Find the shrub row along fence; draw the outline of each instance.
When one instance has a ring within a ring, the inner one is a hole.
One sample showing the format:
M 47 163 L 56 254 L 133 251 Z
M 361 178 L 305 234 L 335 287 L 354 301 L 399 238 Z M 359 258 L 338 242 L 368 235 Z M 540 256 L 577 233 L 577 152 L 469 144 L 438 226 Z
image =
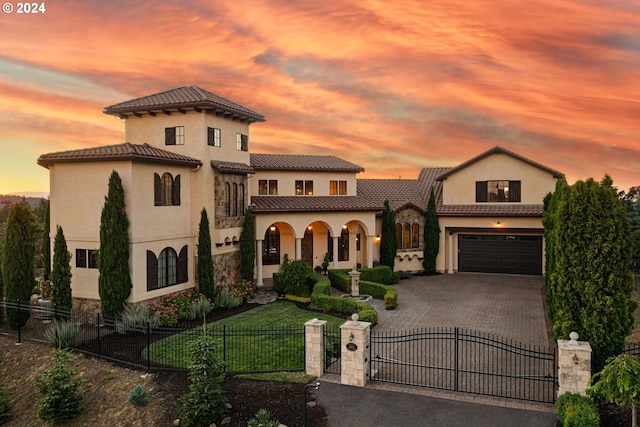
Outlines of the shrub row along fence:
M 0 324 L 0 334 L 15 338 L 18 343 L 26 340 L 54 345 L 61 345 L 82 353 L 131 367 L 143 369 L 149 372 L 164 370 L 184 370 L 188 368 L 188 343 L 206 334 L 217 342 L 218 358 L 225 363 L 225 372 L 236 373 L 290 371 L 304 371 L 305 355 L 304 326 L 282 327 L 233 327 L 211 323 L 206 325 L 201 321 L 188 322 L 171 327 L 152 327 L 151 323 L 127 324 L 117 319 L 105 319 L 99 314 L 90 314 L 75 310 L 63 310 L 48 303 L 29 304 L 18 301 L 12 302 L 0 299 L 0 311 L 6 314 L 4 323 Z M 19 318 L 26 319 L 26 323 L 11 321 Z

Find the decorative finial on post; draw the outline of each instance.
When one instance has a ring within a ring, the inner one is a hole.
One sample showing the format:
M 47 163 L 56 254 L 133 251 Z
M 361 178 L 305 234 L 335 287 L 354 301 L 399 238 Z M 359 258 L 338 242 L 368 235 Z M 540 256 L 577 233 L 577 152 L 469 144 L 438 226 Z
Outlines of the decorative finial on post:
M 577 332 L 574 331 L 569 334 L 570 339 L 569 344 L 572 345 L 578 345 L 578 341 L 579 335 Z

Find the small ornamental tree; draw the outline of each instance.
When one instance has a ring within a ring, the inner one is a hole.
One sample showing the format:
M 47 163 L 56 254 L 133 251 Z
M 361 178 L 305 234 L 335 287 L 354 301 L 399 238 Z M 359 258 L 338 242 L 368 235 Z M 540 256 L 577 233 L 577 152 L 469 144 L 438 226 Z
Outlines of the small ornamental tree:
M 603 398 L 612 403 L 619 406 L 630 406 L 632 410 L 632 418 L 631 427 L 637 427 L 637 406 L 640 401 L 640 363 L 632 355 L 622 354 L 614 358 L 609 358 L 606 365 L 602 370 L 591 377 L 587 391 L 588 394 L 594 397 Z
M 388 199 L 384 203 L 384 210 L 382 216 L 382 223 L 380 247 L 380 262 L 382 265 L 386 265 L 390 267 L 393 272 L 394 268 L 395 260 L 397 249 L 397 242 L 394 212 L 390 209 Z
M 211 247 L 211 241 L 208 216 L 205 208 L 203 208 L 201 212 L 201 217 L 199 225 L 198 246 L 198 261 L 197 265 L 198 271 L 199 291 L 212 301 L 215 297 L 214 268 Z
M 109 178 L 108 191 L 102 211 L 100 229 L 99 272 L 99 293 L 101 301 L 103 316 L 114 317 L 123 311 L 125 302 L 130 294 L 132 286 L 129 265 L 129 236 L 128 231 L 129 223 L 125 208 L 125 198 L 123 185 L 119 174 L 114 170 Z
M 45 201 L 46 207 L 44 219 L 44 223 L 42 237 L 42 241 L 41 254 L 43 269 L 43 280 L 45 281 L 50 280 L 51 268 L 51 256 L 50 221 L 50 201 Z
M 427 273 L 436 273 L 436 261 L 439 250 L 440 229 L 437 216 L 434 189 L 432 186 L 427 206 L 426 213 L 424 219 L 425 223 L 424 228 L 424 251 L 423 266 Z
M 54 241 L 53 269 L 51 274 L 51 278 L 53 282 L 51 297 L 52 302 L 62 309 L 69 310 L 72 308 L 72 299 L 71 280 L 72 276 L 71 269 L 71 254 L 68 250 L 62 227 L 58 226 Z
M 251 211 L 248 208 L 245 212 L 242 232 L 240 238 L 240 254 L 241 258 L 240 263 L 241 275 L 241 279 L 253 281 L 254 277 L 254 270 L 256 254 L 255 243 L 255 226 L 253 216 Z
M 11 302 L 19 300 L 27 306 L 35 285 L 34 272 L 35 240 L 37 227 L 35 217 L 25 200 L 14 204 L 9 214 L 4 244 L 2 270 L 4 282 L 4 288 L 5 298 Z M 8 309 L 7 308 L 7 320 L 12 328 L 17 328 L 25 325 L 30 316 L 29 310 Z

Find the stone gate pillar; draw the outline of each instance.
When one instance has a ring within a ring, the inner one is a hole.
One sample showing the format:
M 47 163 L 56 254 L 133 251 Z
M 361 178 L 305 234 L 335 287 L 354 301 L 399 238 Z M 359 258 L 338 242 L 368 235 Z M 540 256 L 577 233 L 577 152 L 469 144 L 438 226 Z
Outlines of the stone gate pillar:
M 315 318 L 305 323 L 305 374 L 317 377 L 322 376 L 324 372 L 325 354 L 324 334 L 327 321 Z
M 370 349 L 369 351 L 371 322 L 359 322 L 357 314 L 353 314 L 353 321 L 349 321 L 341 326 L 341 384 L 363 387 L 368 383 L 369 363 Z
M 588 382 L 591 376 L 591 358 L 592 350 L 589 342 L 578 341 L 579 335 L 575 332 L 570 332 L 570 340 L 558 340 L 558 379 L 559 383 L 558 396 L 568 392 L 585 395 Z

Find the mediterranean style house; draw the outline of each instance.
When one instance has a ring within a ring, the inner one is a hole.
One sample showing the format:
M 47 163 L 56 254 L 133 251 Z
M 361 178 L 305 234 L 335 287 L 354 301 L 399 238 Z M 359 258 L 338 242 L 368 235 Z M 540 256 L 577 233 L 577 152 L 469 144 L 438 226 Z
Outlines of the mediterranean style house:
M 87 309 L 99 310 L 98 281 L 99 221 L 111 172 L 117 171 L 123 182 L 130 237 L 130 268 L 133 287 L 129 300 L 133 303 L 149 300 L 165 294 L 197 286 L 196 265 L 199 220 L 203 207 L 209 215 L 216 282 L 238 279 L 239 264 L 239 239 L 246 209 L 250 209 L 255 217 L 256 243 L 256 282 L 261 287 L 277 271 L 285 255 L 292 259 L 304 259 L 313 267 L 319 266 L 328 253 L 331 268 L 349 268 L 356 264 L 371 267 L 379 257 L 382 206 L 387 199 L 395 212 L 398 246 L 395 270 L 422 271 L 424 214 L 431 189 L 435 191 L 441 231 L 437 269 L 442 272 L 485 272 L 542 275 L 544 243 L 542 223 L 543 197 L 554 190 L 556 181 L 563 174 L 503 148 L 493 148 L 454 168 L 424 168 L 416 180 L 356 179 L 362 167 L 333 156 L 260 154 L 250 152 L 249 125 L 265 121 L 263 115 L 195 86 L 182 87 L 109 106 L 103 111 L 124 121 L 126 142 L 119 144 L 44 154 L 37 161 L 50 172 L 51 233 L 58 225 L 62 227 L 72 256 L 72 290 L 75 304 Z

